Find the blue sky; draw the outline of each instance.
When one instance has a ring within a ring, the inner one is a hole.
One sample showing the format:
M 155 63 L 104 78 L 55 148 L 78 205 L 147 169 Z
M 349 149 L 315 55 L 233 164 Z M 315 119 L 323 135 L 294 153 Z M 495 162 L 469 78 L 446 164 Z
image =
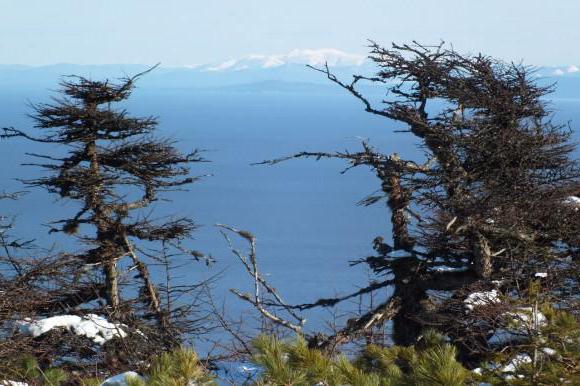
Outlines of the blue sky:
M 96 64 L 109 63 L 137 63 L 148 64 L 160 62 L 166 65 L 187 65 L 217 62 L 250 54 L 282 54 L 293 49 L 318 48 L 336 48 L 347 52 L 365 54 L 366 38 L 386 44 L 392 41 L 404 42 L 416 39 L 422 42 L 435 43 L 442 39 L 453 44 L 455 48 L 464 52 L 482 52 L 503 58 L 538 65 L 561 65 L 580 64 L 580 27 L 580 0 L 541 1 L 537 0 L 353 0 L 208 0 L 0 0 L 0 63 L 38 65 L 60 63 Z

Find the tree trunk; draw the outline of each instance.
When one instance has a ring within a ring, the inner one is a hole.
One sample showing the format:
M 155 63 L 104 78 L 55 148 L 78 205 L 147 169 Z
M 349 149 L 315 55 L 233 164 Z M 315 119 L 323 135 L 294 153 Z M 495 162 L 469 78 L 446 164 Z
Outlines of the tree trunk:
M 119 296 L 118 281 L 118 274 L 116 268 L 116 261 L 110 261 L 105 264 L 106 290 L 107 288 L 107 301 L 110 307 L 112 307 L 114 313 L 118 310 L 120 302 Z
M 474 253 L 474 270 L 478 277 L 486 279 L 490 277 L 492 273 L 491 250 L 488 240 L 480 233 L 477 233 L 475 240 Z
M 425 297 L 425 293 L 421 290 L 416 273 L 417 260 L 414 256 L 390 262 L 390 266 L 394 275 L 395 287 L 393 298 L 400 299 L 400 305 L 393 317 L 393 338 L 396 344 L 407 345 L 414 344 L 416 337 L 421 333 L 422 326 L 414 320 L 409 319 L 407 315 L 412 315 L 419 304 L 421 299 Z M 405 211 L 410 202 L 411 192 L 401 184 L 401 177 L 397 169 L 400 162 L 399 156 L 395 153 L 389 157 L 394 167 L 379 176 L 383 182 L 382 190 L 388 195 L 387 204 L 391 212 L 393 245 L 395 249 L 412 250 L 415 242 L 409 234 L 407 217 Z
M 394 174 L 389 177 L 389 182 L 391 189 L 388 205 L 391 211 L 391 220 L 393 228 L 393 240 L 395 249 L 412 249 L 414 242 L 409 236 L 407 219 L 405 214 L 405 210 L 408 204 L 407 193 L 401 186 L 400 181 L 400 177 L 398 174 Z
M 86 154 L 90 161 L 90 169 L 91 177 L 94 182 L 91 192 L 87 199 L 86 206 L 94 211 L 94 220 L 97 227 L 97 241 L 102 247 L 111 242 L 110 237 L 111 232 L 102 208 L 103 204 L 101 196 L 101 190 L 99 162 L 96 143 L 93 139 L 86 144 Z M 116 258 L 118 257 L 114 252 L 115 248 L 103 248 L 107 253 L 101 256 L 104 265 L 105 283 L 107 295 L 107 302 L 114 312 L 118 310 L 120 302 L 118 283 L 118 276 L 116 268 Z
M 414 257 L 402 258 L 391 262 L 391 266 L 395 282 L 395 289 L 392 296 L 401 300 L 401 305 L 397 313 L 393 319 L 393 339 L 396 345 L 409 345 L 414 344 L 418 336 L 422 333 L 423 326 L 413 317 L 419 314 L 422 308 L 421 302 L 426 296 L 421 284 L 421 279 L 417 274 L 417 268 L 419 261 Z

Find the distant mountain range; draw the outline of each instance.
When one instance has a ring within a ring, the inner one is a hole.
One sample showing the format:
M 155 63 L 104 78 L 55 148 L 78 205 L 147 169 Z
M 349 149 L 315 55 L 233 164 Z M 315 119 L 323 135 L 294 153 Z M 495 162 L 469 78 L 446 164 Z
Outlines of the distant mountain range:
M 260 92 L 300 92 L 315 91 L 326 92 L 337 89 L 324 75 L 309 68 L 305 65 L 320 67 L 327 63 L 331 69 L 339 78 L 348 80 L 352 74 L 374 75 L 376 68 L 372 62 L 362 55 L 347 53 L 334 49 L 319 49 L 317 50 L 293 50 L 286 54 L 272 55 L 252 55 L 219 63 L 185 66 L 161 66 L 140 80 L 139 87 L 150 89 L 196 89 L 203 91 Z M 57 88 L 59 79 L 68 75 L 79 75 L 95 79 L 114 78 L 135 74 L 148 69 L 146 65 L 119 64 L 95 65 L 56 64 L 46 66 L 0 65 L 0 90 L 44 90 Z M 563 98 L 580 98 L 580 68 L 574 65 L 563 67 L 539 67 L 537 73 L 542 84 L 557 83 L 557 91 L 553 96 Z
M 335 67 L 362 66 L 368 59 L 363 55 L 347 53 L 340 50 L 328 48 L 313 50 L 315 49 L 293 50 L 285 54 L 271 55 L 251 55 L 238 59 L 229 60 L 216 65 L 201 66 L 202 69 L 208 71 L 217 71 L 232 70 L 236 71 L 253 68 L 260 68 L 265 69 L 274 68 L 290 64 L 298 64 L 302 65 L 306 64 L 314 66 L 322 66 L 325 64 Z

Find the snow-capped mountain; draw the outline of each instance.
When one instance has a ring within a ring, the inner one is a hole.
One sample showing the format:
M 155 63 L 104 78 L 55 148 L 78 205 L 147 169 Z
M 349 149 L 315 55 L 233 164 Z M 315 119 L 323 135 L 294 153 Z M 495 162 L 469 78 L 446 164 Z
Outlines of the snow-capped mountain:
M 250 90 L 263 89 L 271 90 L 277 88 L 276 82 L 280 83 L 280 89 L 288 90 L 297 88 L 331 86 L 324 75 L 306 67 L 306 65 L 323 66 L 326 62 L 337 76 L 350 78 L 352 74 L 373 74 L 375 70 L 369 60 L 362 54 L 348 53 L 334 48 L 323 48 L 321 49 L 296 49 L 286 53 L 269 55 L 259 54 L 248 55 L 241 58 L 215 63 L 175 66 L 161 66 L 141 79 L 139 83 L 140 87 L 213 89 L 234 86 L 238 89 L 246 84 Z M 89 65 L 57 64 L 56 65 L 35 67 L 27 66 L 0 65 L 0 88 L 28 87 L 42 89 L 55 88 L 61 76 L 74 74 L 96 79 L 103 78 L 116 78 L 141 72 L 151 66 L 118 64 L 104 65 Z
M 321 49 L 296 49 L 284 54 L 265 55 L 261 54 L 254 54 L 246 56 L 240 59 L 233 59 L 213 65 L 203 66 L 202 69 L 206 71 L 235 71 L 260 68 L 263 69 L 269 69 L 291 64 L 320 66 L 326 63 L 330 66 L 335 67 L 358 66 L 362 65 L 366 59 L 364 55 L 348 53 L 337 49 L 327 48 Z

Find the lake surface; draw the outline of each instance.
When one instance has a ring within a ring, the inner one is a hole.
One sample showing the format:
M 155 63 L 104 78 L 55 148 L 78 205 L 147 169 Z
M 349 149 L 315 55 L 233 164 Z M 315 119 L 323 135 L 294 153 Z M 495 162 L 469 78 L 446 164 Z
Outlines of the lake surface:
M 296 93 L 180 90 L 176 89 L 137 89 L 126 106 L 133 115 L 157 115 L 160 122 L 160 134 L 177 140 L 177 147 L 186 152 L 195 148 L 205 149 L 204 157 L 212 162 L 193 165 L 192 175 L 213 174 L 191 187 L 190 191 L 170 194 L 171 202 L 160 202 L 155 205 L 158 216 L 173 214 L 192 216 L 201 226 L 188 246 L 211 254 L 218 260 L 213 267 L 193 263 L 178 272 L 182 280 L 198 281 L 221 272 L 221 279 L 215 283 L 214 295 L 218 303 L 225 302 L 232 316 L 248 308 L 227 291 L 231 288 L 248 289 L 251 281 L 229 250 L 225 242 L 213 224 L 222 223 L 250 231 L 257 236 L 259 259 L 262 271 L 290 303 L 301 303 L 354 291 L 368 281 L 369 274 L 363 266 L 350 267 L 349 262 L 372 254 L 371 241 L 380 235 L 388 239 L 390 234 L 389 216 L 383 203 L 368 207 L 356 206 L 357 202 L 380 187 L 372 173 L 362 167 L 340 175 L 346 164 L 340 161 L 295 160 L 272 166 L 254 166 L 250 164 L 305 150 L 309 151 L 360 150 L 360 138 L 369 138 L 371 143 L 385 153 L 397 152 L 403 157 L 420 158 L 423 154 L 407 134 L 393 134 L 391 130 L 404 127 L 364 112 L 359 102 L 341 91 L 331 92 Z M 17 235 L 24 239 L 34 237 L 38 245 L 48 247 L 56 243 L 56 249 L 71 248 L 70 241 L 49 235 L 45 224 L 72 210 L 70 203 L 59 201 L 40 190 L 30 192 L 17 202 L 0 202 L 0 212 L 15 214 L 18 220 Z M 15 178 L 38 176 L 39 170 L 18 164 L 28 161 L 25 152 L 53 153 L 51 148 L 16 140 L 0 142 L 0 165 L 1 191 L 23 190 Z M 25 103 L 47 101 L 48 93 L 40 90 L 15 91 L 3 90 L 0 94 L 0 126 L 32 127 L 27 114 L 31 112 Z M 325 310 L 314 310 L 305 314 L 308 329 L 324 328 L 326 322 L 346 311 L 358 309 L 355 301 L 341 306 L 335 314 Z M 571 121 L 572 126 L 580 124 L 580 99 L 554 100 L 559 121 Z

